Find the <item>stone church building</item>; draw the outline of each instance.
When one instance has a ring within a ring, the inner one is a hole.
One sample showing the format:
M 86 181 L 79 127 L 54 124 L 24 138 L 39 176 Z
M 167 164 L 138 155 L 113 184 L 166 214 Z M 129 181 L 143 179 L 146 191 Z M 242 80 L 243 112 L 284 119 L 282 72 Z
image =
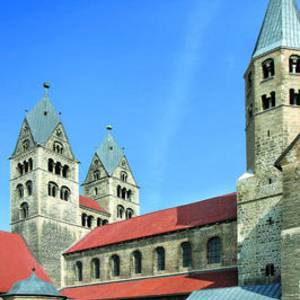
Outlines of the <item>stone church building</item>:
M 205 300 L 222 299 L 234 300 L 239 299 L 276 299 L 293 300 L 300 299 L 300 14 L 295 0 L 269 0 L 267 12 L 245 75 L 245 102 L 247 167 L 245 172 L 238 180 L 236 192 L 182 206 L 140 215 L 139 187 L 128 159 L 112 134 L 112 127 L 108 126 L 104 139 L 94 154 L 80 194 L 79 163 L 70 143 L 66 130 L 48 95 L 49 85 L 44 83 L 45 92 L 43 97 L 30 112 L 26 113 L 15 148 L 10 159 L 11 174 L 10 181 L 11 227 L 12 233 L 0 232 L 0 296 L 9 299 L 27 298 L 46 299 L 175 299 L 201 299 Z

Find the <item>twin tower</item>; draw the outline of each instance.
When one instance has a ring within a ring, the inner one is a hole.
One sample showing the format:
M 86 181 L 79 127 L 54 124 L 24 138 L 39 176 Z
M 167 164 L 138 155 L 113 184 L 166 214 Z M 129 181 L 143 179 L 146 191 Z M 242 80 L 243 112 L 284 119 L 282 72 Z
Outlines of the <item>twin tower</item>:
M 48 96 L 48 85 L 45 85 L 45 95 L 31 111 L 27 113 L 23 122 L 16 147 L 11 158 L 10 188 L 11 194 L 11 221 L 12 231 L 21 234 L 27 242 L 36 258 L 40 262 L 58 286 L 61 282 L 61 254 L 73 244 L 95 227 L 139 215 L 139 190 L 125 154 L 113 138 L 110 126 L 104 140 L 94 155 L 83 186 L 84 196 L 79 195 L 79 178 L 78 161 L 73 152 L 63 125 Z

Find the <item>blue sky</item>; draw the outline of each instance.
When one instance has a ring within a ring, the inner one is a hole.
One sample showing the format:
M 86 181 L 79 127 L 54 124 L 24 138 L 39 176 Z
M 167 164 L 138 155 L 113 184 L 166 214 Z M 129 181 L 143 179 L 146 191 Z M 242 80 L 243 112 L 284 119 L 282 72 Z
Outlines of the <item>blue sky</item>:
M 124 148 L 141 189 L 141 205 L 143 213 L 163 208 L 170 207 L 234 191 L 237 178 L 245 171 L 244 102 L 243 74 L 249 62 L 267 5 L 267 0 L 224 1 L 220 0 L 19 0 L 2 2 L 0 13 L 0 99 L 1 103 L 0 118 L 0 229 L 9 230 L 9 157 L 12 153 L 23 118 L 25 109 L 31 109 L 43 94 L 42 83 L 48 80 L 51 84 L 50 96 L 58 111 L 62 112 L 62 119 L 77 158 L 81 161 L 80 172 L 81 182 L 85 177 L 92 155 L 103 138 L 106 124 L 113 124 L 113 135 Z

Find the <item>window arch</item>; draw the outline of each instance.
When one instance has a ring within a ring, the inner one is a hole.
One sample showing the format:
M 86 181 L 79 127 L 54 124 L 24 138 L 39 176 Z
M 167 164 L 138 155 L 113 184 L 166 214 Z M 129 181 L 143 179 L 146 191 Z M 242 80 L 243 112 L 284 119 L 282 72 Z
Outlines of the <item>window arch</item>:
M 142 272 L 142 255 L 140 251 L 136 250 L 137 251 L 134 251 L 132 255 L 133 263 L 133 270 L 135 274 L 141 274 Z
M 98 170 L 94 171 L 93 177 L 94 175 L 94 180 L 96 181 L 100 179 L 100 172 L 101 171 Z
M 87 217 L 87 226 L 88 228 L 92 228 L 94 219 L 94 217 L 90 215 L 90 216 Z
M 83 279 L 83 265 L 81 261 L 77 261 L 75 264 L 75 272 L 76 280 L 78 281 L 82 281 Z
M 122 205 L 118 205 L 117 208 L 117 217 L 121 219 L 123 219 L 124 215 L 125 209 Z
M 71 193 L 69 188 L 65 186 L 62 186 L 60 192 L 60 196 L 61 200 L 63 200 L 68 201 L 70 197 L 70 195 Z
M 129 190 L 127 192 L 127 199 L 130 200 L 131 200 L 132 196 L 132 192 L 133 191 Z
M 33 160 L 31 157 L 28 161 L 29 167 L 29 171 L 32 171 L 33 169 Z
M 61 163 L 59 162 L 58 161 L 55 165 L 55 174 L 57 175 L 61 175 L 62 167 Z
M 120 177 L 123 182 L 127 182 L 128 176 L 128 174 L 126 172 L 122 171 L 120 175 Z
M 24 202 L 25 203 L 22 203 L 20 207 L 21 211 L 21 219 L 25 220 L 26 219 L 28 218 L 29 214 L 29 207 L 28 203 Z
M 53 145 L 53 151 L 58 154 L 63 154 L 63 150 L 64 150 L 63 146 L 60 142 L 56 141 L 55 141 Z
M 20 176 L 22 176 L 24 171 L 23 165 L 20 163 L 18 163 L 18 167 L 17 168 Z
M 91 262 L 91 266 L 92 276 L 93 279 L 100 279 L 100 260 L 97 258 L 93 258 Z
M 84 212 L 81 217 L 82 221 L 82 226 L 85 227 L 87 223 L 87 216 Z
M 221 239 L 218 237 L 214 237 L 209 240 L 207 244 L 207 249 L 208 263 L 210 264 L 221 263 Z
M 275 75 L 275 71 L 274 60 L 270 58 L 266 60 L 262 63 L 263 77 L 265 79 L 272 77 Z
M 291 73 L 295 74 L 300 73 L 300 56 L 296 55 L 292 55 L 289 60 L 289 68 L 290 73 Z
M 25 173 L 28 173 L 29 169 L 29 165 L 28 161 L 24 161 L 23 165 L 24 163 L 24 169 Z
M 182 267 L 184 268 L 191 267 L 192 265 L 192 248 L 190 243 L 188 242 L 184 242 L 181 244 L 182 262 Z
M 134 213 L 134 211 L 130 208 L 129 207 L 126 211 L 126 219 L 131 219 L 133 217 Z
M 30 141 L 31 140 L 28 139 L 24 140 L 22 144 L 23 146 L 23 150 L 24 152 L 29 150 L 30 148 Z
M 27 195 L 30 196 L 32 195 L 33 191 L 33 185 L 32 181 L 27 181 L 26 184 Z
M 62 175 L 64 178 L 68 178 L 69 172 L 70 169 L 68 165 L 64 165 L 62 169 Z
M 270 277 L 275 276 L 275 269 L 274 264 L 267 264 L 265 270 L 265 275 L 266 277 Z
M 120 276 L 120 257 L 118 255 L 114 255 L 111 257 L 112 271 L 112 276 L 116 277 L 119 276 Z
M 53 160 L 54 159 L 49 159 L 48 162 L 48 171 L 52 173 L 53 173 L 55 164 Z
M 156 251 L 157 265 L 157 270 L 160 271 L 164 271 L 165 269 L 165 249 L 163 247 L 159 247 L 154 251 Z
M 98 188 L 96 186 L 94 189 L 94 193 L 97 197 L 98 193 Z
M 294 89 L 290 89 L 290 103 L 291 105 L 295 105 L 299 106 L 300 104 L 300 90 L 297 92 L 296 93 Z
M 58 186 L 57 184 L 53 182 L 49 182 L 48 185 L 48 195 L 52 197 L 56 197 L 59 189 L 58 190 Z
M 126 188 L 123 188 L 121 192 L 121 197 L 122 199 L 126 199 L 127 192 Z
M 20 200 L 21 199 L 24 197 L 24 186 L 22 184 L 18 184 L 16 188 L 17 189 L 17 193 Z
M 117 197 L 121 198 L 121 192 L 122 194 L 121 190 L 121 186 L 119 184 L 117 187 Z

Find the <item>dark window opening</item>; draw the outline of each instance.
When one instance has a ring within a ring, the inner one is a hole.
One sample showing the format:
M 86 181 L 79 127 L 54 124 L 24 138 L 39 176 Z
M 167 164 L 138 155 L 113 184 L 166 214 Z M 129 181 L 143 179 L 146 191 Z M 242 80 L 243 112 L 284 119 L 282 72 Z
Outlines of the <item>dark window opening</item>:
M 82 226 L 85 227 L 87 223 L 87 215 L 86 214 L 82 214 L 82 218 L 81 216 L 82 222 Z
M 142 256 L 141 252 L 137 250 L 133 254 L 134 271 L 135 274 L 141 274 L 142 272 Z
M 93 224 L 94 217 L 92 216 L 88 216 L 87 219 L 87 226 L 88 228 L 92 228 Z
M 291 56 L 289 61 L 290 67 L 290 73 L 291 73 L 295 74 L 300 73 L 300 57 L 296 55 L 292 55 L 294 56 Z
M 207 247 L 208 263 L 211 264 L 221 263 L 221 241 L 219 237 L 214 237 L 208 241 Z
M 267 277 L 271 277 L 275 275 L 275 269 L 274 264 L 268 264 L 267 266 L 266 264 L 265 272 L 265 276 Z
M 126 211 L 126 219 L 131 219 L 133 217 L 134 213 L 135 212 L 131 209 L 129 207 Z
M 122 205 L 118 205 L 117 208 L 117 217 L 121 219 L 123 219 L 125 211 L 125 209 Z
M 262 102 L 263 110 L 266 110 L 276 106 L 276 94 L 275 92 L 271 92 L 269 98 L 267 95 L 263 95 L 262 98 Z
M 18 184 L 17 187 L 17 191 L 19 199 L 22 199 L 24 196 L 24 188 L 22 184 Z
M 77 281 L 82 281 L 83 279 L 83 266 L 81 261 L 77 261 L 75 265 L 76 271 L 76 277 Z
M 24 220 L 28 218 L 29 214 L 29 207 L 27 203 L 22 203 L 20 209 L 21 207 L 21 218 Z
M 28 196 L 31 196 L 33 192 L 33 185 L 32 181 L 27 181 L 26 183 L 26 187 Z
M 300 89 L 297 94 L 294 89 L 290 89 L 290 103 L 291 105 L 295 105 L 300 106 Z
M 118 255 L 113 255 L 111 259 L 112 267 L 112 276 L 116 277 L 119 276 L 120 276 L 120 259 Z
M 190 243 L 189 242 L 185 242 L 181 244 L 182 256 L 182 265 L 184 268 L 193 266 L 192 265 L 192 248 Z
M 98 258 L 94 258 L 91 263 L 92 265 L 92 277 L 95 279 L 99 279 L 100 277 L 100 260 Z
M 165 269 L 165 249 L 163 247 L 159 247 L 156 249 L 157 263 L 157 270 L 160 271 L 164 271 Z
M 263 77 L 265 79 L 272 77 L 275 75 L 275 71 L 274 60 L 272 59 L 268 59 L 266 60 L 262 63 Z

